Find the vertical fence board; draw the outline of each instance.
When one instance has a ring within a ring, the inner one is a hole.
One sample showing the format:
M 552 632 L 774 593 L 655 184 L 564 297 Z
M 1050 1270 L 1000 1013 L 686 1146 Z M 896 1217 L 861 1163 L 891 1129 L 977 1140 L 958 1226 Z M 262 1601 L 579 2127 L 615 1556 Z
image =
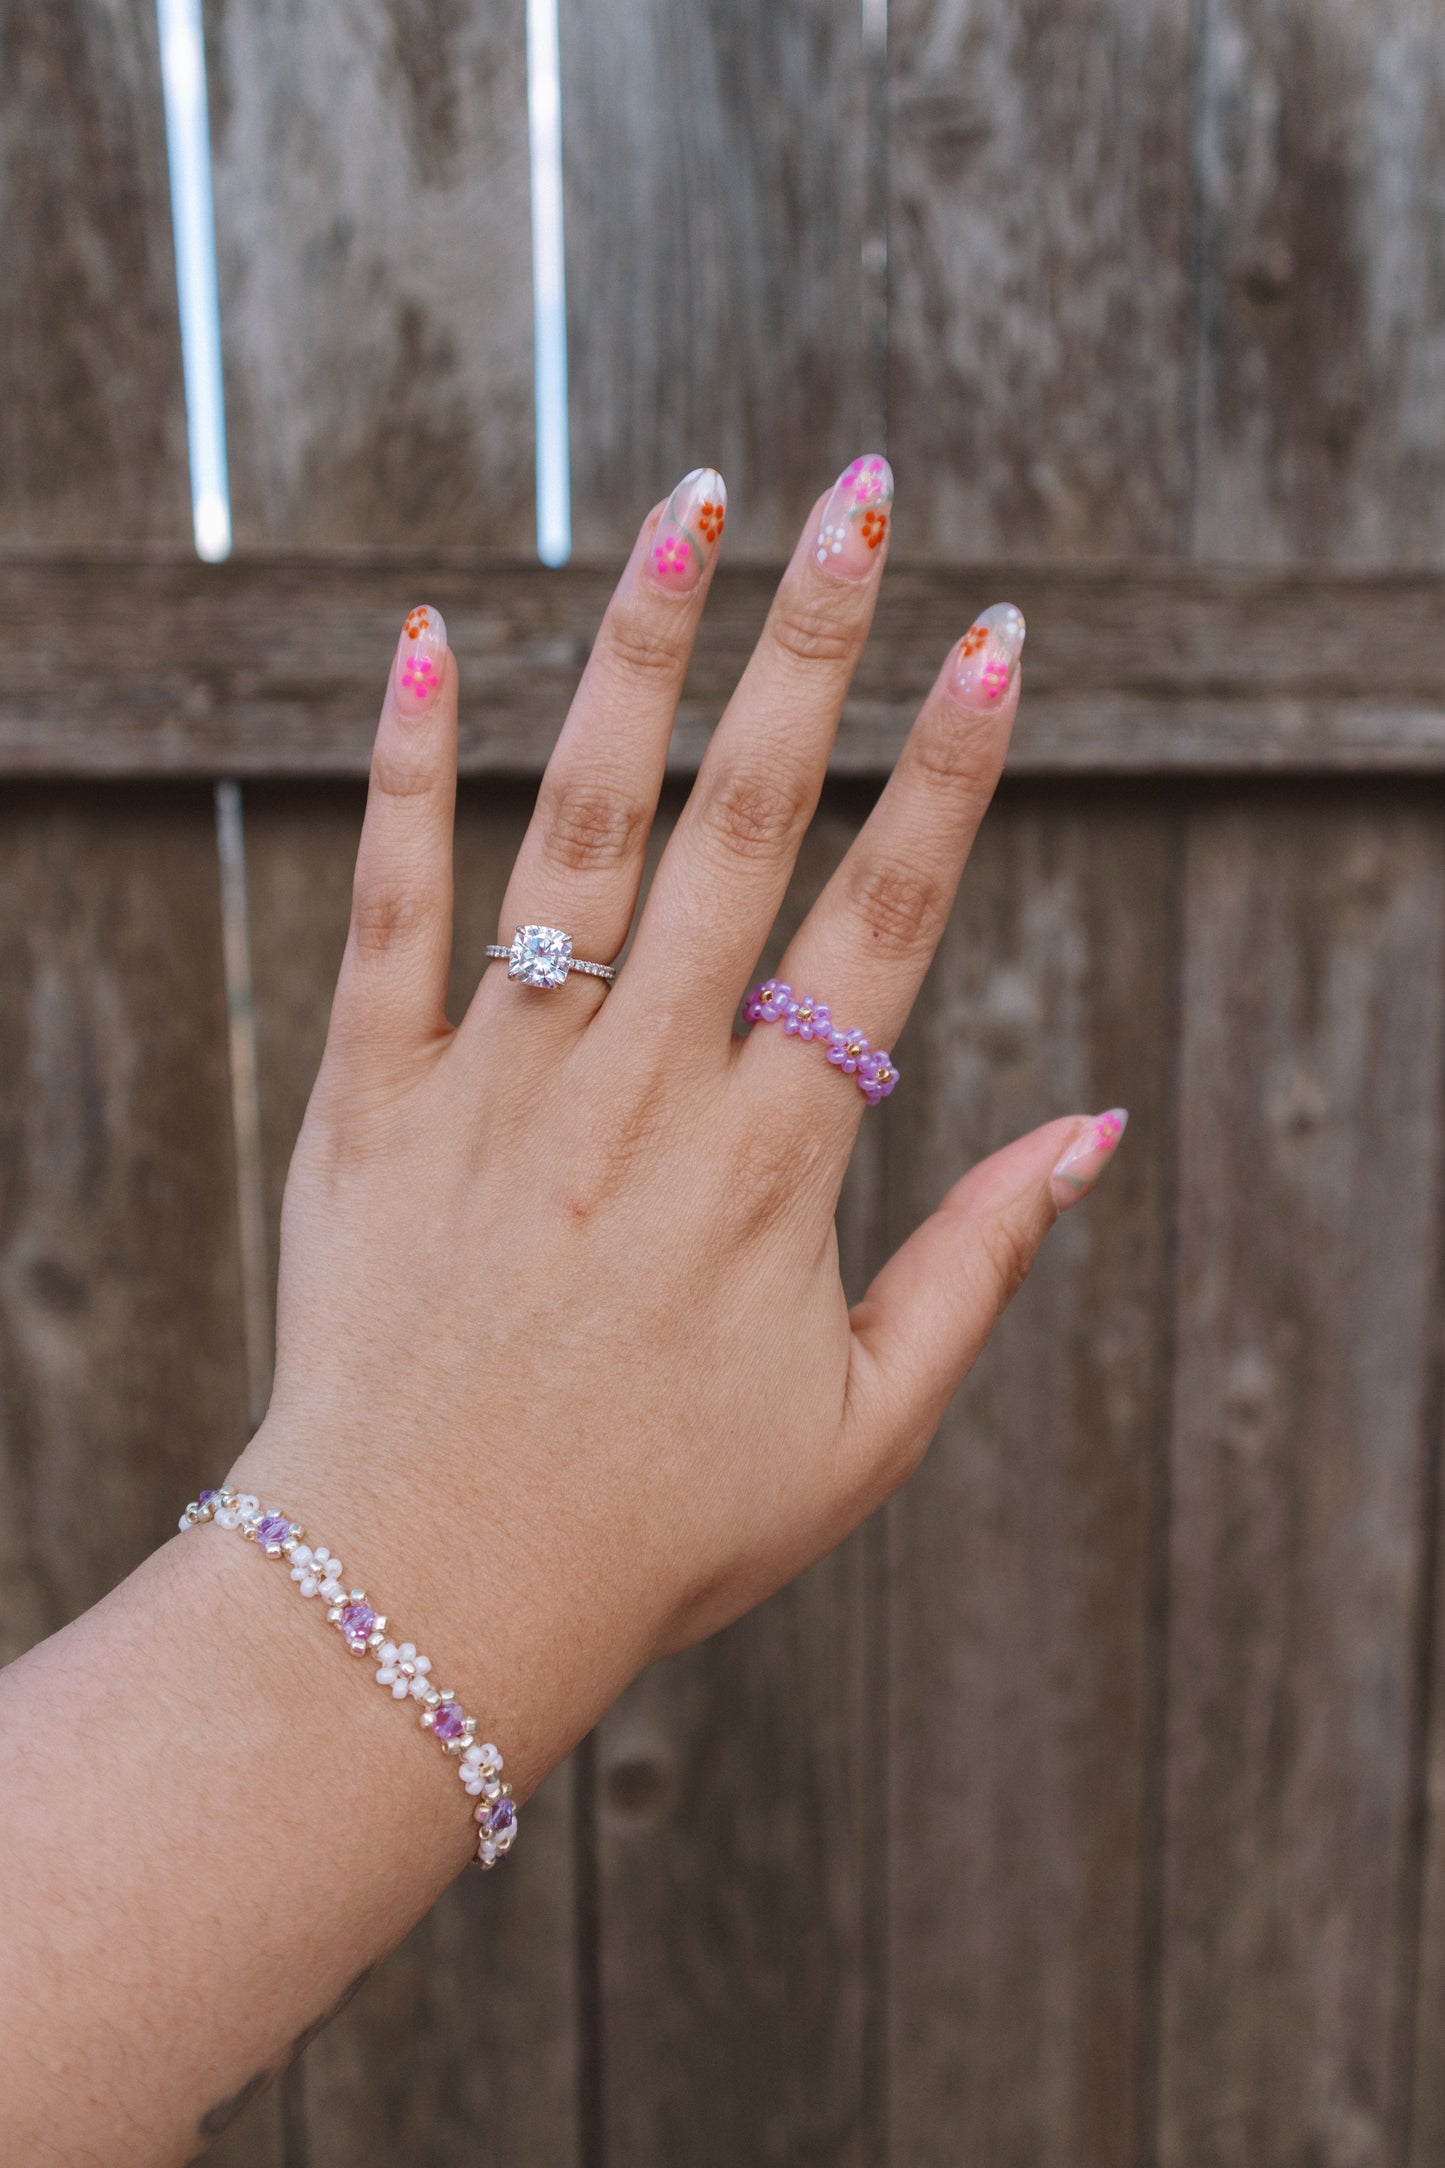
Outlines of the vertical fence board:
M 1156 800 L 1008 792 L 983 829 L 928 992 L 900 1053 L 916 1102 L 890 1142 L 896 1238 L 928 1211 L 967 1163 L 1033 1124 L 1062 1112 L 1130 1105 L 1130 1136 L 1098 1194 L 1063 1219 L 891 1517 L 891 1867 L 889 1958 L 891 2161 L 917 2168 L 980 2161 L 1133 2168 L 1145 2081 L 1149 1984 L 1141 1974 L 1152 1858 L 1162 1500 L 1158 1492 L 1167 1392 L 1166 1222 L 1171 1119 L 1169 1053 L 1177 922 L 1174 819 Z
M 1437 2168 L 1445 2158 L 1445 1998 L 1445 1584 L 1445 1492 L 1440 1441 L 1437 1434 L 1435 1476 L 1434 1580 L 1428 1723 L 1422 1772 L 1424 1845 L 1419 1890 L 1415 2005 L 1411 2012 L 1412 2097 L 1407 2168 Z M 1435 1287 L 1437 1344 L 1440 1334 L 1438 1278 Z
M 6 239 L 6 274 L 0 293 L 0 539 L 28 542 L 81 542 L 98 538 L 188 540 L 192 526 L 154 0 L 11 0 L 0 16 L 0 227 Z
M 643 511 L 693 465 L 717 464 L 730 487 L 728 554 L 789 550 L 805 508 L 877 426 L 877 383 L 866 316 L 864 249 L 871 203 L 870 69 L 861 9 L 812 0 L 716 7 L 699 0 L 560 0 L 575 538 L 580 549 L 617 549 L 629 540 Z
M 524 0 L 479 7 L 405 0 L 381 9 L 356 0 L 315 8 L 290 0 L 205 0 L 234 532 L 238 542 L 482 544 L 527 547 L 534 533 L 531 285 Z
M 168 1536 L 183 1501 L 225 1469 L 245 1438 L 246 1414 L 224 994 L 219 968 L 219 912 L 210 792 L 152 787 L 96 790 L 11 789 L 0 797 L 0 1213 L 0 1662 L 7 1660 L 96 1601 Z M 210 2155 L 225 2168 L 282 2168 L 280 2104 L 272 2096 Z
M 868 2130 L 877 2120 L 865 1981 L 868 1928 L 865 1855 L 875 1841 L 862 1781 L 875 1545 L 867 1530 L 724 1634 L 647 1672 L 599 1725 L 597 1811 L 601 1945 L 601 2087 L 605 2159 L 729 2168 L 744 2160 L 764 2168 L 869 2168 Z M 815 821 L 773 947 L 780 950 L 857 825 L 852 800 L 843 793 Z M 844 1269 L 850 1292 L 860 1292 L 872 1259 L 879 1159 L 866 1139 L 839 1213 Z
M 1195 554 L 1236 561 L 1445 561 L 1445 455 L 1438 421 L 1445 392 L 1445 232 L 1438 177 L 1445 136 L 1445 48 L 1438 9 L 1422 0 L 1204 0 L 1197 104 L 1202 276 Z
M 1187 149 L 1188 0 L 1086 0 L 1066 6 L 999 0 L 895 0 L 889 12 L 889 319 L 888 446 L 897 477 L 900 546 L 970 556 L 1089 558 L 1176 551 L 1182 532 L 1188 479 L 1184 435 L 1189 184 Z
M 1188 861 L 1181 1131 L 1161 2147 L 1164 2168 L 1306 2160 L 1333 2168 L 1398 2159 L 1403 2110 L 1401 2042 L 1414 1938 L 1409 1924 L 1422 1520 L 1422 1435 L 1430 1356 L 1445 880 L 1437 823 L 1390 794 L 1347 803 L 1218 805 L 1194 817 Z
M 359 2159 L 406 2161 L 409 2168 L 454 2162 L 487 2131 L 487 2149 L 523 2168 L 565 2168 L 579 2153 L 574 1905 L 573 1772 L 563 1768 L 528 1809 L 526 1839 L 504 1876 L 464 1876 L 309 2050 L 301 2069 L 306 2168 L 336 2168 Z M 285 1171 L 324 1043 L 332 991 L 344 941 L 364 795 L 345 787 L 293 790 L 258 787 L 247 792 L 247 854 L 268 1223 L 273 1267 Z M 453 1015 L 460 1014 L 482 969 L 531 793 L 492 783 L 462 790 L 458 813 Z

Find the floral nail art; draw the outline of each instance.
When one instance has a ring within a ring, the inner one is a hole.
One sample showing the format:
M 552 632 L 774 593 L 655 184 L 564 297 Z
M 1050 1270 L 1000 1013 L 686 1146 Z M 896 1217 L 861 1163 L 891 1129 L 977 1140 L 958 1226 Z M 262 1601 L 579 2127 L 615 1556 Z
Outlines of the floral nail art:
M 959 644 L 954 665 L 955 687 L 966 705 L 986 714 L 999 705 L 1012 684 L 1025 641 L 1026 626 L 1021 612 L 1011 604 L 995 604 L 981 614 Z
M 1129 1119 L 1126 1108 L 1114 1108 L 1096 1117 L 1064 1153 L 1051 1174 L 1051 1188 L 1054 1201 L 1060 1211 L 1087 1195 L 1109 1163 L 1122 1138 Z
M 726 514 L 726 489 L 722 477 L 715 469 L 694 469 L 674 488 L 655 531 L 649 551 L 649 564 L 660 583 L 676 592 L 687 593 L 697 586 L 706 564 L 708 551 L 714 548 L 722 535 Z
M 447 644 L 447 631 L 441 614 L 431 605 L 419 605 L 411 610 L 404 622 L 398 644 L 395 677 L 397 711 L 408 718 L 417 719 L 429 708 L 440 685 Z
M 839 477 L 825 507 L 813 549 L 817 566 L 845 579 L 860 580 L 868 575 L 888 534 L 894 490 L 891 467 L 880 454 L 867 454 L 853 460 Z

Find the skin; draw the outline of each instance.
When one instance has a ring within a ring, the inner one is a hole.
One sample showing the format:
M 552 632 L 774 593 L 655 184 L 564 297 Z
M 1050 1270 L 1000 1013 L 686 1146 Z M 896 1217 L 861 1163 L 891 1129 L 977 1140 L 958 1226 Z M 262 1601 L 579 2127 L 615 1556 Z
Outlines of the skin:
M 729 1623 L 830 1548 L 903 1483 L 1073 1185 L 1050 1177 L 1092 1118 L 1073 1114 L 1031 1133 L 970 1171 L 849 1312 L 839 1277 L 833 1210 L 865 1103 L 850 1081 L 776 1027 L 734 1036 L 735 1007 L 767 939 L 819 793 L 847 685 L 868 629 L 887 548 L 855 579 L 815 564 L 818 501 L 656 875 L 627 965 L 611 992 L 585 977 L 542 995 L 488 969 L 460 1026 L 446 1022 L 458 678 L 449 654 L 425 716 L 401 713 L 395 663 L 378 729 L 348 937 L 324 1060 L 290 1173 L 284 1208 L 275 1399 L 227 1480 L 287 1510 L 334 1550 L 484 1722 L 523 1801 L 642 1666 Z M 238 1536 L 209 1525 L 169 1541 L 109 1598 L 0 1675 L 0 2009 L 0 2114 L 12 2158 L 30 2163 L 170 2163 L 194 2158 L 436 1898 L 472 1850 L 471 1807 L 430 1741 L 412 1731 L 284 1578 Z M 649 565 L 660 505 L 644 521 L 548 769 L 502 912 L 500 939 L 528 917 L 567 927 L 583 957 L 613 957 L 632 925 L 673 715 L 706 590 L 670 592 Z M 779 968 L 891 1045 L 919 989 L 1004 758 L 1020 684 L 982 715 L 958 695 L 949 658 L 919 716 L 891 781 Z

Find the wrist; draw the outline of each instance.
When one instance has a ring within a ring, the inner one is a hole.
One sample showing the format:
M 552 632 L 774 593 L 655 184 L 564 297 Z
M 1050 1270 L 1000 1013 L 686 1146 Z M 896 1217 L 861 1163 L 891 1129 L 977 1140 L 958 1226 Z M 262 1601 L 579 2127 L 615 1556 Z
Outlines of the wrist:
M 572 1748 L 646 1661 L 648 1653 L 620 1628 L 608 1631 L 608 1607 L 589 1584 L 581 1548 L 553 1510 L 531 1511 L 525 1497 L 514 1495 L 501 1513 L 498 1486 L 442 1468 L 421 1479 L 413 1471 L 422 1454 L 400 1450 L 379 1456 L 374 1441 L 335 1418 L 305 1420 L 278 1411 L 267 1417 L 224 1479 L 230 1487 L 253 1494 L 303 1526 L 307 1543 L 325 1545 L 343 1560 L 346 1588 L 364 1587 L 369 1603 L 387 1619 L 387 1635 L 412 1641 L 430 1657 L 436 1676 L 477 1720 L 477 1738 L 496 1741 L 518 1800 L 524 1800 Z M 485 1451 L 478 1447 L 473 1471 L 486 1468 Z

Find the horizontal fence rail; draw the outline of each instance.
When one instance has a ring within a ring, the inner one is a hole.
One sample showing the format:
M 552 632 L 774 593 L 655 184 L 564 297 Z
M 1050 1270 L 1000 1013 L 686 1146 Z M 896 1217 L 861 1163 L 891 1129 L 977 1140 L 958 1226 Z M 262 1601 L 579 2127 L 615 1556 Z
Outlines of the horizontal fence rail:
M 185 554 L 0 554 L 0 633 L 9 659 L 0 697 L 0 776 L 363 776 L 397 627 L 410 604 L 424 596 L 443 610 L 463 679 L 460 761 L 463 774 L 536 774 L 544 763 L 617 575 L 617 562 L 546 569 L 531 561 L 460 553 L 264 554 L 210 567 Z M 1196 568 L 1162 563 L 1111 568 L 909 563 L 892 564 L 834 751 L 836 774 L 886 771 L 950 643 L 988 600 L 1012 597 L 1028 616 L 1027 697 L 1009 763 L 1013 774 L 1443 772 L 1445 761 L 1445 575 Z M 674 773 L 693 770 L 761 626 L 781 567 L 719 567 L 700 633 L 670 755 Z

